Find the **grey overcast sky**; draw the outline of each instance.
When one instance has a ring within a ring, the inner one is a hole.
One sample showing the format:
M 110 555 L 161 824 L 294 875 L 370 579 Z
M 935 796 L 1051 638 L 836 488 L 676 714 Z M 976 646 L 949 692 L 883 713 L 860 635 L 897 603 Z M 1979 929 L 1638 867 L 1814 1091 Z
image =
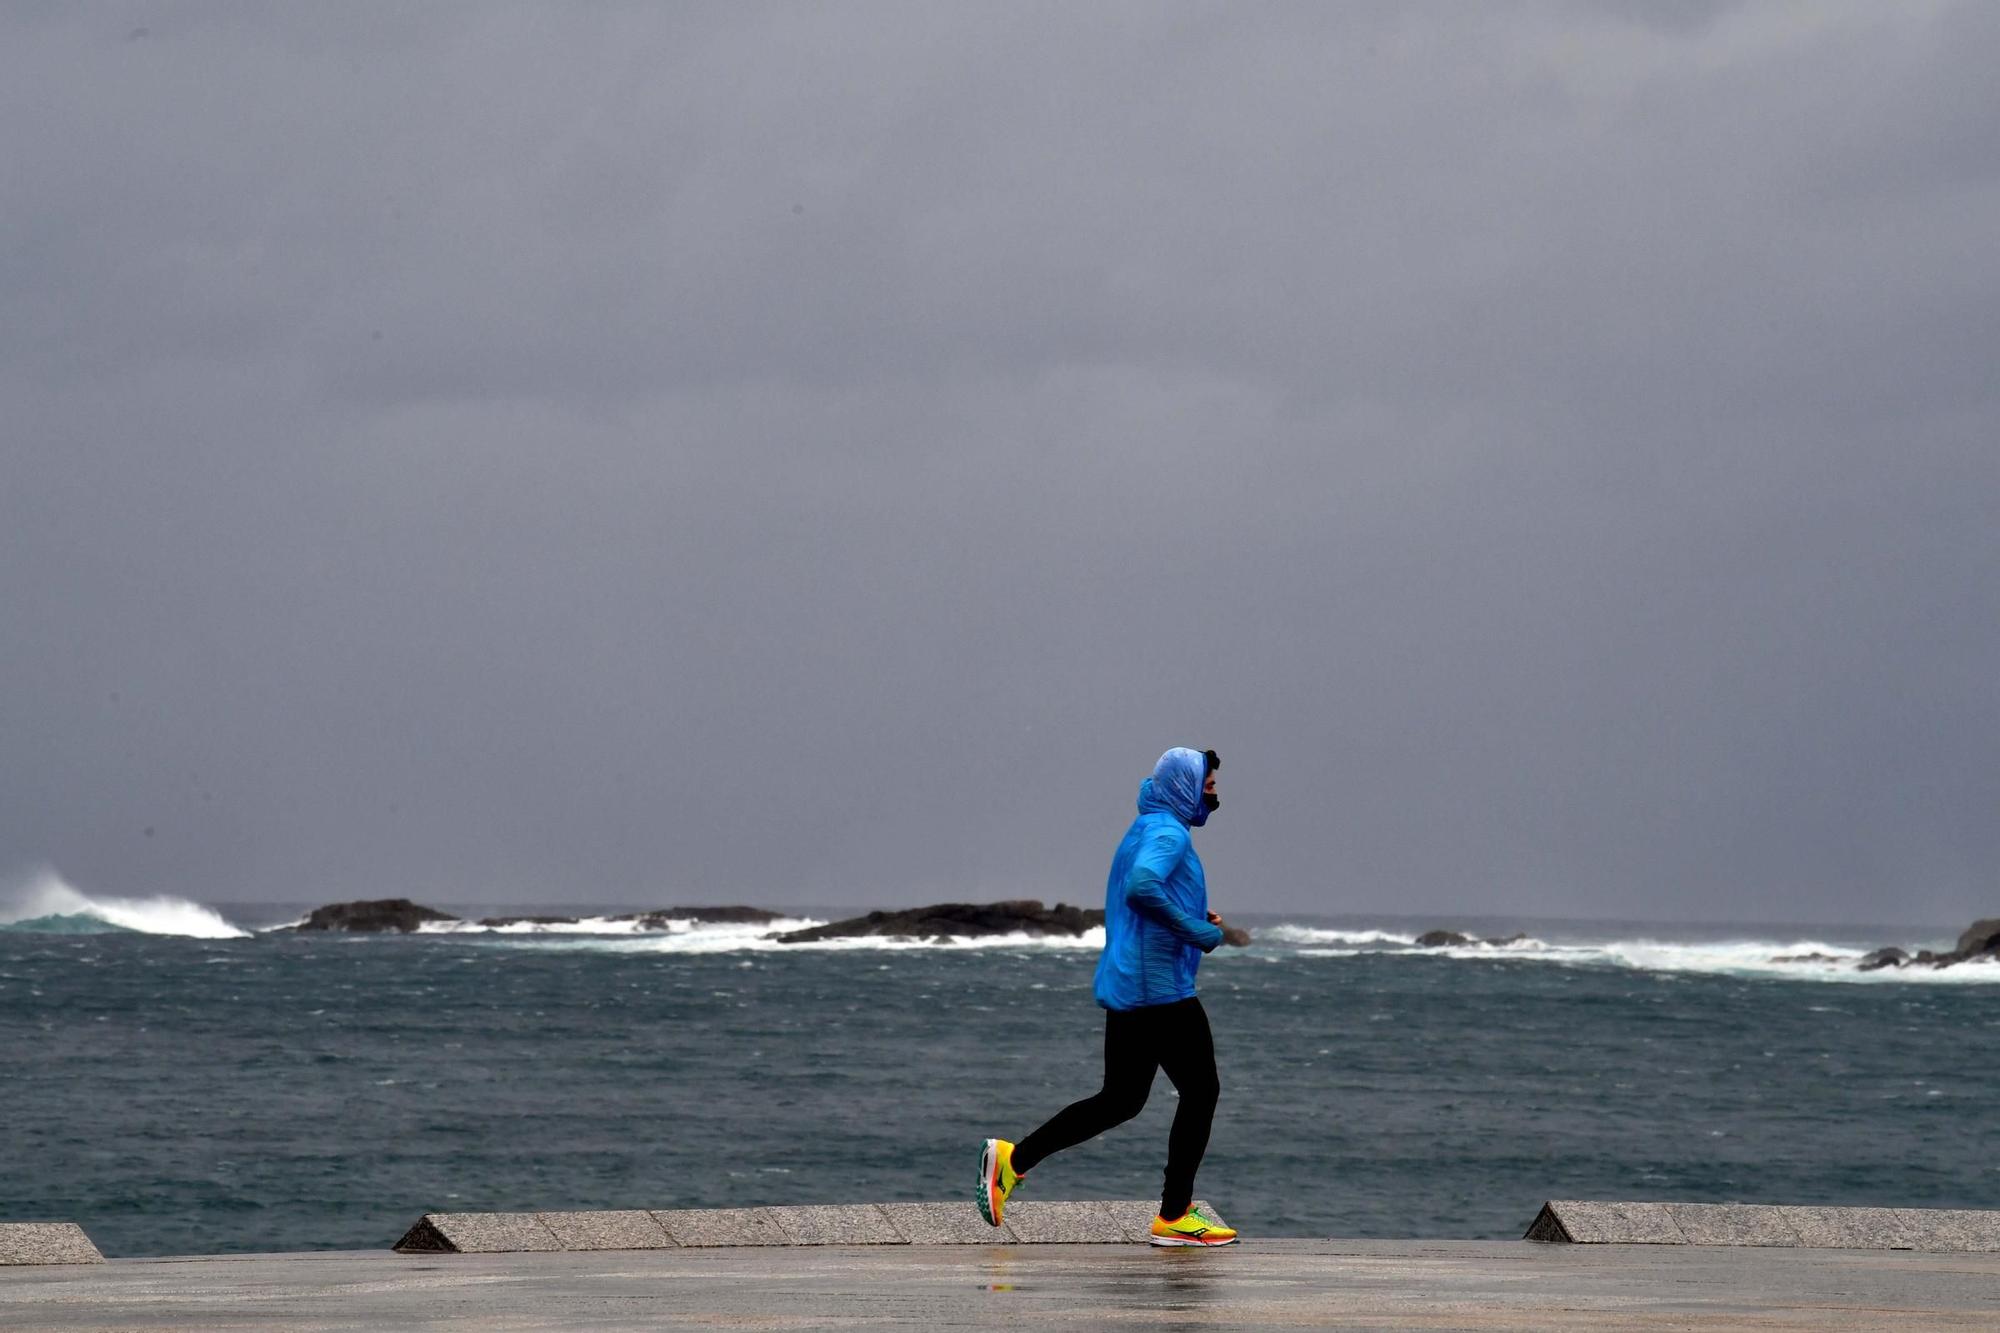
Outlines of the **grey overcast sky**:
M 1012 895 L 1094 902 L 1139 780 L 1173 743 L 1220 750 L 1225 807 L 1198 839 L 1224 910 L 1951 923 L 2000 907 L 2000 6 L 1992 3 L 946 4 L 6 4 L 0 23 L 0 873 L 50 865 L 86 893 L 292 902 L 400 894 L 434 902 L 896 904 Z

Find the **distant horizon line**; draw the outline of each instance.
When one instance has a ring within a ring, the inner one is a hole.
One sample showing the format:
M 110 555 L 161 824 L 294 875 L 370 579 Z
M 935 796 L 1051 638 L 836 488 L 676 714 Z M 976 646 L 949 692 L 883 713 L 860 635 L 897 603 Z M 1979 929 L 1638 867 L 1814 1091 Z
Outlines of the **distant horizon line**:
M 1634 926 L 1693 926 L 1735 928 L 1762 926 L 1949 930 L 1953 935 L 1984 915 L 1976 913 L 1957 920 L 1897 921 L 1849 919 L 1795 919 L 1732 917 L 1632 917 L 1605 915 L 1563 915 L 1495 909 L 1467 909 L 1456 912 L 1361 909 L 1322 911 L 1300 908 L 1241 908 L 1243 919 L 1268 918 L 1275 922 L 1291 917 L 1355 923 L 1374 919 L 1436 923 L 1498 921 Z M 403 898 L 430 907 L 582 914 L 616 910 L 657 911 L 673 908 L 740 906 L 775 912 L 864 914 L 871 911 L 902 910 L 948 902 L 986 903 L 1015 900 L 1004 898 L 935 898 L 905 903 L 787 903 L 711 898 L 661 902 L 657 900 L 606 900 L 572 903 L 545 900 L 495 901 L 414 898 L 404 893 L 371 897 L 316 899 L 191 899 L 210 907 L 247 906 L 310 909 L 337 903 Z M 1063 898 L 1059 901 L 1088 908 L 1092 903 Z M 1993 915 L 2000 916 L 2000 904 L 1995 904 Z

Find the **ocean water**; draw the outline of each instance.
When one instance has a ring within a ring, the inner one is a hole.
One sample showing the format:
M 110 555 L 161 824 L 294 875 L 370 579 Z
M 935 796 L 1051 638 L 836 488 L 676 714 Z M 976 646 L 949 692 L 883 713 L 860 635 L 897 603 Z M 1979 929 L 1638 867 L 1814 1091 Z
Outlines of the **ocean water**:
M 0 906 L 1 1220 L 75 1219 L 112 1255 L 387 1247 L 424 1211 L 709 1206 L 969 1198 L 981 1137 L 1017 1137 L 1098 1082 L 1103 1024 L 1088 991 L 1099 941 L 776 946 L 751 927 L 691 928 L 663 936 L 536 930 L 349 937 L 268 932 L 299 907 L 213 908 L 161 899 L 110 903 L 47 884 Z M 1198 1189 L 1250 1236 L 1516 1237 L 1547 1197 L 1981 1207 L 2000 1195 L 2000 965 L 1876 975 L 1772 957 L 1951 943 L 1935 929 L 1690 928 L 1579 922 L 1456 921 L 1444 924 L 1534 937 L 1520 945 L 1423 952 L 1409 943 L 1430 922 L 1362 918 L 1257 922 L 1253 948 L 1219 951 L 1202 968 L 1202 994 L 1215 1031 L 1224 1093 Z M 1174 1096 L 1163 1078 L 1139 1119 L 1037 1168 L 1022 1198 L 1148 1197 L 1157 1191 Z

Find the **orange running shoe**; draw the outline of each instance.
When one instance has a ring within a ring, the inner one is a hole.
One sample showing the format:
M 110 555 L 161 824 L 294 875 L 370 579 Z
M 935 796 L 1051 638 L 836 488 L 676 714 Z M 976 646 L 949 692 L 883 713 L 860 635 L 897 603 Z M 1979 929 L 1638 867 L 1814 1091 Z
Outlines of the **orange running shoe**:
M 1005 1140 L 986 1139 L 983 1147 L 980 1184 L 976 1196 L 982 1217 L 995 1228 L 1002 1225 L 1005 1202 L 1022 1178 L 1012 1167 L 1013 1143 Z
M 1198 1207 L 1191 1207 L 1181 1218 L 1171 1221 L 1157 1215 L 1151 1224 L 1149 1242 L 1152 1246 L 1220 1246 L 1237 1242 L 1237 1232 L 1203 1213 Z

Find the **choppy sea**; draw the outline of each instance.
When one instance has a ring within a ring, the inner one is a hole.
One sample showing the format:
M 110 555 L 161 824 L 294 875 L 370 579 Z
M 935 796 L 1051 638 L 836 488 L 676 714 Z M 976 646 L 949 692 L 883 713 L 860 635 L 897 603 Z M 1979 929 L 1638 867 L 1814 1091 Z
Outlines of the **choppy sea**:
M 1016 1137 L 1097 1084 L 1103 1029 L 1089 984 L 1101 939 L 778 946 L 760 928 L 688 926 L 664 935 L 617 933 L 612 925 L 350 937 L 279 932 L 302 908 L 103 900 L 49 884 L 0 904 L 0 1220 L 77 1220 L 109 1255 L 387 1247 L 424 1211 L 726 1206 L 968 1198 L 983 1136 Z M 1215 1033 L 1224 1094 L 1197 1189 L 1248 1236 L 1517 1237 L 1547 1197 L 1984 1207 L 2000 1195 L 2000 966 L 1860 974 L 1845 962 L 1771 962 L 1816 953 L 1847 961 L 1878 945 L 1950 947 L 1940 928 L 1689 927 L 1632 923 L 1370 917 L 1255 920 L 1253 947 L 1213 954 L 1200 981 Z M 1163 1078 L 1141 1118 L 1038 1168 L 1021 1198 L 1149 1197 L 1157 1191 L 1174 1096 Z M 1529 939 L 1510 945 L 1419 950 L 1415 934 L 1437 925 Z

